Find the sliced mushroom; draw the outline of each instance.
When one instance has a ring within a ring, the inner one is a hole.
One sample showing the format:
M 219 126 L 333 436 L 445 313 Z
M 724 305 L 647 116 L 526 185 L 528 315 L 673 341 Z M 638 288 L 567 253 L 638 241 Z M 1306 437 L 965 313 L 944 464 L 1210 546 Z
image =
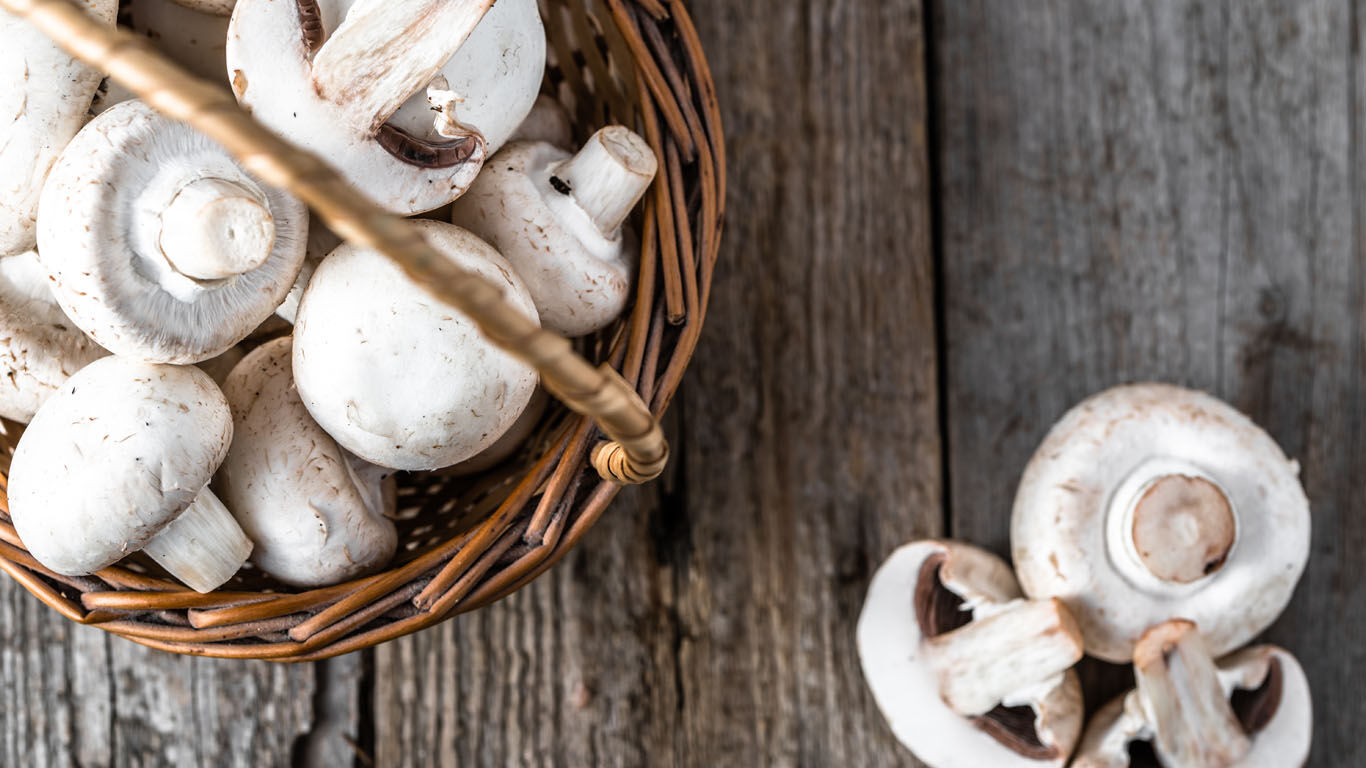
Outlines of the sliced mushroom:
M 927 540 L 906 544 L 891 555 L 875 574 L 856 629 L 864 677 L 898 740 L 932 768 L 962 768 L 1065 765 L 1081 730 L 1082 705 L 1080 685 L 1071 667 L 1082 657 L 1082 642 L 1074 621 L 1057 600 L 1029 601 L 1022 599 L 1008 565 L 990 553 L 963 543 Z
M 75 60 L 46 36 L 15 16 L 0 10 L 0 82 L 6 85 L 0 92 L 0 180 L 0 256 L 15 255 L 32 249 L 36 243 L 35 228 L 38 204 L 43 183 L 60 152 L 88 119 L 88 112 L 102 77 L 99 71 Z M 118 0 L 86 0 L 81 4 L 103 24 L 114 26 Z
M 384 481 L 390 472 L 352 469 L 353 458 L 318 426 L 299 399 L 291 371 L 291 338 L 273 340 L 251 352 L 233 371 L 223 389 L 232 410 L 234 433 L 233 443 L 214 485 L 256 547 L 251 560 L 269 575 L 291 586 L 309 587 L 337 584 L 384 566 L 394 554 L 398 540 L 394 524 L 386 517 Z
M 181 123 L 162 116 L 138 100 L 117 105 L 91 121 L 69 145 L 54 168 L 42 196 L 39 229 L 39 254 L 54 282 L 54 294 L 69 318 L 113 353 L 164 363 L 194 363 L 218 355 L 247 336 L 280 305 L 292 286 L 303 261 L 308 212 L 290 195 L 259 183 L 236 164 L 224 149 Z
M 547 143 L 562 149 L 573 149 L 573 132 L 571 119 L 566 109 L 558 100 L 546 94 L 541 94 L 536 99 L 531 110 L 509 139 L 509 142 L 535 141 Z
M 392 212 L 408 215 L 439 208 L 464 193 L 486 158 L 513 131 L 532 106 L 543 74 L 545 41 L 535 0 L 487 0 L 240 0 L 233 14 L 226 51 L 231 84 L 240 102 L 270 129 L 330 160 L 355 185 Z
M 530 289 L 544 326 L 573 338 L 603 327 L 620 315 L 630 298 L 636 253 L 621 229 L 624 221 L 649 186 L 657 170 L 657 159 L 647 143 L 625 127 L 613 126 L 599 130 L 576 156 L 544 143 L 513 144 L 494 158 L 464 197 L 453 205 L 451 220 L 489 241 L 514 267 Z
M 535 370 L 488 342 L 469 318 L 439 304 L 389 260 L 378 253 L 347 242 L 320 263 L 300 304 L 296 323 L 293 368 L 298 390 L 312 417 L 345 448 L 369 462 L 394 469 L 436 469 L 464 461 L 492 445 L 515 422 L 529 402 L 538 380 Z M 443 222 L 416 219 L 412 222 L 432 246 L 463 268 L 475 272 L 505 289 L 504 299 L 534 319 L 536 310 L 521 280 L 493 248 L 465 230 Z
M 1294 657 L 1282 649 L 1266 645 L 1246 649 L 1225 658 L 1215 664 L 1194 623 L 1176 619 L 1151 628 L 1137 645 L 1134 665 L 1138 688 L 1102 707 L 1089 724 L 1073 768 L 1122 768 L 1130 765 L 1130 749 L 1133 742 L 1150 742 L 1158 761 L 1169 768 L 1288 768 L 1305 765 L 1312 739 L 1312 704 L 1306 676 Z
M 47 274 L 40 264 L 36 252 L 30 251 L 22 254 L 0 258 L 0 416 L 26 424 L 45 400 L 56 392 L 71 375 L 95 360 L 108 354 L 69 320 L 53 298 Z
M 1024 472 L 1013 509 L 1012 538 L 1016 568 L 1024 592 L 1034 598 L 1057 597 L 1066 603 L 1082 627 L 1088 653 L 1112 662 L 1130 661 L 1137 638 L 1151 625 L 1179 616 L 1196 622 L 1216 655 L 1246 644 L 1282 612 L 1307 561 L 1310 527 L 1308 502 L 1298 479 L 1298 468 L 1266 433 L 1232 407 L 1207 394 L 1157 383 L 1117 387 L 1088 399 L 1064 416 L 1047 436 Z
M 100 570 L 141 549 L 174 576 L 198 592 L 212 591 L 233 576 L 250 555 L 251 544 L 225 507 L 206 486 L 227 453 L 233 427 L 227 401 L 209 377 L 195 367 L 158 365 L 120 357 L 105 357 L 82 369 L 40 408 L 16 448 L 8 481 L 10 513 L 17 532 L 31 554 L 47 568 L 65 575 L 84 575 Z

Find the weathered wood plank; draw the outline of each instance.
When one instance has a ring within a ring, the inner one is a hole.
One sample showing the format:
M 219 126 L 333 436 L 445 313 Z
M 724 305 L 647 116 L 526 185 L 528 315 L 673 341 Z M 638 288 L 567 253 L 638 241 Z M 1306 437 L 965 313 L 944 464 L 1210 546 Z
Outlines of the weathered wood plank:
M 942 527 L 920 2 L 910 0 L 871 3 L 699 0 L 691 4 L 721 88 L 733 172 L 726 239 L 707 331 L 676 410 L 674 474 L 660 486 L 624 497 L 566 562 L 506 603 L 376 650 L 373 703 L 378 765 L 879 766 L 908 764 L 864 690 L 853 645 L 853 627 L 872 568 L 896 545 L 913 536 L 938 534 Z
M 1160 379 L 1212 390 L 1249 413 L 1301 461 L 1315 523 L 1311 564 L 1289 612 L 1267 635 L 1298 654 L 1314 684 L 1317 718 L 1314 765 L 1361 764 L 1366 754 L 1356 727 L 1366 708 L 1354 682 L 1366 656 L 1361 643 L 1366 594 L 1351 555 L 1366 539 L 1366 522 L 1354 510 L 1362 494 L 1362 330 L 1361 121 L 1360 8 L 1343 1 L 1155 3 L 1063 0 L 1029 3 L 937 1 L 934 5 L 942 207 L 949 463 L 953 532 L 1007 551 L 1009 509 L 1019 472 L 1048 427 L 1071 405 L 1091 392 L 1127 380 Z M 1118 680 L 1101 675 L 1109 693 Z

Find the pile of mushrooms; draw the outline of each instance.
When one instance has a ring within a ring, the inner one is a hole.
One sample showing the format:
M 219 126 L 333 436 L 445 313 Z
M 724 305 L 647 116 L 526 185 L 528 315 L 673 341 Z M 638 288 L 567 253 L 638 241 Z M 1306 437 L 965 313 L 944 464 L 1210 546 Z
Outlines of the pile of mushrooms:
M 897 738 L 932 768 L 991 765 L 1071 765 L 1077 768 L 1117 768 L 1130 765 L 1132 744 L 1144 741 L 1165 768 L 1300 767 L 1308 758 L 1313 723 L 1308 683 L 1296 658 L 1274 645 L 1247 646 L 1283 612 L 1305 567 L 1309 549 L 1309 505 L 1293 463 L 1268 434 L 1231 406 L 1207 394 L 1160 383 L 1114 387 L 1079 404 L 1054 425 L 1024 471 L 1015 499 L 1011 529 L 1014 573 L 992 554 L 955 542 L 917 541 L 894 552 L 875 575 L 858 625 L 858 648 L 868 686 Z M 1080 693 L 1062 673 L 1082 657 L 1084 653 L 1108 662 L 1133 664 L 1136 688 L 1097 711 L 1082 735 Z M 1066 654 L 1063 638 L 1076 640 L 1076 654 Z
M 219 589 L 248 562 L 281 585 L 304 588 L 342 583 L 382 569 L 397 552 L 395 474 L 407 471 L 481 472 L 504 460 L 534 433 L 548 402 L 534 369 L 497 348 L 467 318 L 436 302 L 378 252 L 340 241 L 289 194 L 263 184 L 217 145 L 71 59 L 25 22 L 0 11 L 0 33 L 14 44 L 0 51 L 0 108 L 12 117 L 0 130 L 0 354 L 0 416 L 28 424 L 15 450 L 9 481 L 9 515 L 21 540 L 44 568 L 69 577 L 94 573 L 140 552 L 194 591 Z M 547 43 L 535 0 L 91 0 L 87 10 L 105 23 L 123 22 L 181 65 L 229 90 L 264 125 L 333 162 L 351 182 L 394 213 L 440 216 L 413 222 L 437 252 L 498 286 L 512 306 L 566 335 L 581 336 L 609 326 L 630 302 L 638 244 L 627 223 L 659 165 L 649 144 L 624 126 L 605 126 L 572 154 L 573 130 L 564 108 L 541 90 Z

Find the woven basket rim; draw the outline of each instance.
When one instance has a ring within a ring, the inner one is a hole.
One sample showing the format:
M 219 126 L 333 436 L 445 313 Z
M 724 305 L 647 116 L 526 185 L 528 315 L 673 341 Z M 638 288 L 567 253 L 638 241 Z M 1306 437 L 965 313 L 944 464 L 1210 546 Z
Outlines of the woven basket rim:
M 597 477 L 588 460 L 597 431 L 586 417 L 563 413 L 542 443 L 544 450 L 528 465 L 485 478 L 490 498 L 500 502 L 482 522 L 383 572 L 334 587 L 301 591 L 220 591 L 201 596 L 176 583 L 120 564 L 88 577 L 59 577 L 28 555 L 8 518 L 7 477 L 0 473 L 0 568 L 42 601 L 74 622 L 90 624 L 149 647 L 187 655 L 291 661 L 318 660 L 374 646 L 495 602 L 527 585 L 566 555 L 601 516 L 622 486 Z M 622 374 L 658 418 L 667 410 L 701 334 L 719 247 L 725 196 L 725 153 L 720 111 L 708 63 L 683 0 L 540 0 L 553 62 L 547 79 L 556 89 L 593 97 L 572 107 L 578 134 L 595 119 L 630 117 L 660 158 L 660 173 L 646 198 L 640 222 L 641 255 L 636 306 L 612 332 L 592 338 L 597 357 Z

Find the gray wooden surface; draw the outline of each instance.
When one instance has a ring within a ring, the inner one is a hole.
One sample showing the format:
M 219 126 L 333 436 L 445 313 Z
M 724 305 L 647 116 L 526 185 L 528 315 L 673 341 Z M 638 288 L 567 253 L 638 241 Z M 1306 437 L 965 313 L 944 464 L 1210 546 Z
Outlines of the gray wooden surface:
M 287 666 L 168 657 L 66 622 L 7 581 L 0 581 L 0 766 L 915 766 L 889 735 L 861 685 L 851 632 L 871 570 L 900 541 L 948 532 L 1006 551 L 1009 504 L 1021 467 L 1052 421 L 1084 395 L 1122 380 L 1161 379 L 1211 389 L 1253 415 L 1302 463 L 1316 523 L 1312 561 L 1290 611 L 1267 635 L 1300 655 L 1316 691 L 1316 766 L 1366 764 L 1358 723 L 1366 719 L 1359 682 L 1366 670 L 1366 583 L 1350 554 L 1366 545 L 1366 519 L 1354 509 L 1363 494 L 1363 228 L 1353 203 L 1363 193 L 1361 8 L 1344 0 L 1187 2 L 920 0 L 692 0 L 723 99 L 732 171 L 728 229 L 707 331 L 671 420 L 677 460 L 663 483 L 626 494 L 566 562 L 505 603 L 378 649 L 313 666 Z M 1093 704 L 1123 684 L 1123 671 L 1088 666 Z

